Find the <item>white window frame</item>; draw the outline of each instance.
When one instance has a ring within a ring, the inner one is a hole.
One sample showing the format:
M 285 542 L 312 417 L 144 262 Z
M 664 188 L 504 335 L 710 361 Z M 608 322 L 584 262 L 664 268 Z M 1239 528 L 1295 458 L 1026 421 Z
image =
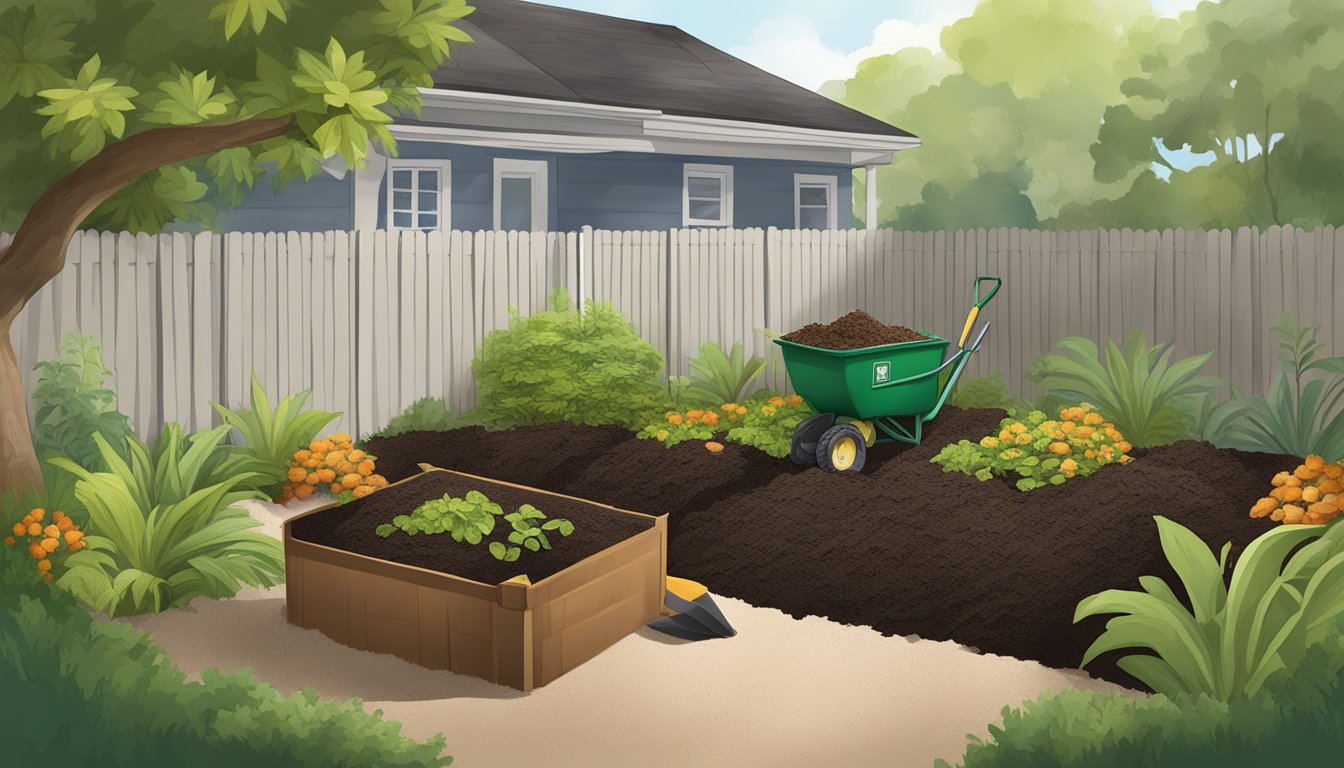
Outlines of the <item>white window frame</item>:
M 683 173 L 683 226 L 733 227 L 733 165 L 684 164 Z M 721 217 L 717 220 L 693 219 L 690 212 L 689 180 L 693 177 L 707 177 L 719 179 L 722 194 L 721 205 Z
M 409 170 L 413 172 L 412 201 L 413 209 L 418 213 L 419 171 L 424 170 L 438 171 L 440 186 L 439 191 L 438 230 L 451 230 L 451 161 L 432 159 L 388 159 L 385 177 L 386 195 L 386 225 L 388 230 L 407 231 L 428 231 L 415 226 L 417 216 L 413 214 L 412 227 L 397 227 L 394 221 L 394 199 L 393 172 L 400 170 Z
M 495 158 L 493 162 L 493 228 L 498 232 L 501 228 L 502 212 L 501 208 L 502 186 L 501 182 L 505 178 L 526 178 L 532 181 L 532 204 L 533 226 L 531 231 L 544 232 L 549 230 L 548 179 L 549 163 L 545 160 L 530 160 Z
M 833 230 L 838 228 L 837 217 L 838 197 L 838 177 L 829 175 L 795 174 L 794 179 L 795 219 L 795 229 L 802 229 L 802 209 L 801 192 L 804 187 L 826 187 L 828 196 L 827 213 L 827 229 Z

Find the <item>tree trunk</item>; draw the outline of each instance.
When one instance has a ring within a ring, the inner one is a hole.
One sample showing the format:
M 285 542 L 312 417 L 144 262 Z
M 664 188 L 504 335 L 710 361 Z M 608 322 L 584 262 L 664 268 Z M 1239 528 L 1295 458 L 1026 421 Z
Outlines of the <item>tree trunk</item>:
M 286 134 L 293 123 L 290 117 L 254 119 L 231 124 L 200 126 L 173 126 L 146 131 L 105 147 L 100 153 L 51 185 L 32 206 L 9 247 L 0 253 L 0 495 L 19 492 L 41 484 L 41 473 L 33 447 L 22 380 L 10 338 L 10 328 L 25 304 L 64 268 L 68 243 L 80 225 L 102 202 L 143 174 L 170 164 Z

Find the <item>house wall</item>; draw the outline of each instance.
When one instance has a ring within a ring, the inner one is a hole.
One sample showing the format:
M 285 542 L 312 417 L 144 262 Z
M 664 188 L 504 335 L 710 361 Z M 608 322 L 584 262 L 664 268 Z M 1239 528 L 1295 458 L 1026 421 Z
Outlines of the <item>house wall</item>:
M 243 204 L 220 215 L 219 231 L 267 232 L 274 231 L 316 232 L 353 229 L 353 176 L 347 173 L 343 179 L 337 179 L 325 172 L 321 171 L 311 179 L 294 181 L 278 194 L 273 189 L 270 176 L 264 176 L 246 193 Z
M 683 167 L 687 163 L 730 165 L 734 168 L 734 227 L 794 228 L 794 173 L 833 175 L 838 178 L 837 223 L 846 228 L 852 220 L 852 170 L 846 166 L 751 159 L 735 159 L 626 153 L 582 154 L 552 154 L 423 142 L 400 142 L 399 158 L 447 159 L 452 162 L 452 228 L 466 231 L 493 228 L 493 158 L 541 160 L 548 162 L 548 217 L 552 230 L 575 231 L 585 226 L 616 230 L 647 230 L 681 228 Z M 386 178 L 379 190 L 379 227 L 386 227 Z

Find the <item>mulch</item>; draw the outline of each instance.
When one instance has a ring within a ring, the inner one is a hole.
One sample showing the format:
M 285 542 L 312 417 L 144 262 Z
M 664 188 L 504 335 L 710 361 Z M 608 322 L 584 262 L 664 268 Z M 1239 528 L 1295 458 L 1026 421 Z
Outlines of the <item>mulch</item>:
M 772 458 L 751 448 L 732 444 L 715 456 L 693 442 L 668 448 L 617 428 L 591 428 L 560 424 L 492 432 L 475 427 L 443 433 L 416 433 L 370 441 L 368 450 L 379 457 L 379 470 L 393 480 L 412 474 L 418 461 L 657 515 L 669 512 L 669 573 L 705 583 L 714 592 L 797 616 L 814 615 L 847 624 L 870 626 L 884 634 L 957 641 L 983 652 L 1034 660 L 1056 668 L 1075 667 L 1106 621 L 1099 617 L 1073 625 L 1074 610 L 1080 599 L 1107 588 L 1137 589 L 1139 575 L 1158 575 L 1183 592 L 1161 552 L 1153 515 L 1163 515 L 1190 528 L 1216 550 L 1231 540 L 1233 563 L 1246 544 L 1271 525 L 1248 517 L 1248 510 L 1277 472 L 1297 466 L 1295 457 L 1224 450 L 1193 440 L 1155 449 L 1130 464 L 1105 467 L 1092 476 L 1023 493 L 1006 483 L 946 473 L 929 461 L 945 444 L 987 435 L 1004 415 L 1001 411 L 946 409 L 926 428 L 924 446 L 884 445 L 871 448 L 862 474 L 833 474 Z M 1114 666 L 1115 652 L 1088 666 L 1092 674 L 1139 689 L 1143 686 Z
M 924 340 L 929 338 L 918 332 L 899 325 L 886 325 L 862 310 L 855 310 L 828 324 L 813 323 L 783 336 L 783 340 L 814 347 L 835 350 L 847 350 Z

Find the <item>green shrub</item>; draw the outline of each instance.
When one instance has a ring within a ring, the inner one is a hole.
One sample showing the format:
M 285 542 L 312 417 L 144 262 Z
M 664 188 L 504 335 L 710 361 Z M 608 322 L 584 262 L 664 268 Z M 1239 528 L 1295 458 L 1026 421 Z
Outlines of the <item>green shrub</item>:
M 747 413 L 743 415 L 740 426 L 733 426 L 727 433 L 725 440 L 756 448 L 775 458 L 789 457 L 794 429 L 803 421 L 816 414 L 799 396 L 787 398 L 777 396 L 767 400 L 748 403 Z
M 1280 368 L 1267 399 L 1246 397 L 1234 389 L 1232 399 L 1216 405 L 1206 396 L 1194 411 L 1194 433 L 1220 447 L 1303 456 L 1315 454 L 1332 463 L 1344 457 L 1344 357 L 1323 357 L 1324 343 L 1316 340 L 1316 327 L 1303 327 L 1288 313 L 1271 328 L 1280 337 Z
M 1333 635 L 1344 612 L 1344 526 L 1285 525 L 1266 532 L 1249 544 L 1236 563 L 1228 586 L 1223 580 L 1231 544 L 1224 545 L 1218 558 L 1193 532 L 1162 516 L 1155 517 L 1164 554 L 1189 598 L 1183 603 L 1165 581 L 1155 576 L 1140 576 L 1141 592 L 1109 589 L 1080 601 L 1074 622 L 1093 615 L 1119 614 L 1085 653 L 1083 666 L 1104 652 L 1137 647 L 1156 653 L 1122 657 L 1117 665 L 1158 692 L 1170 695 L 1204 694 L 1219 700 L 1255 695 L 1272 678 L 1296 667 L 1309 647 Z
M 276 499 L 285 481 L 288 464 L 294 452 L 309 445 L 321 430 L 341 414 L 301 408 L 310 394 L 310 390 L 284 397 L 273 410 L 261 384 L 254 373 L 251 385 L 251 406 L 234 411 L 218 403 L 210 403 L 226 424 L 238 431 L 244 441 L 241 449 L 256 460 L 255 467 L 268 474 L 261 487 L 268 497 Z
M 252 486 L 256 473 L 212 476 L 207 472 L 229 427 L 223 426 L 195 436 L 184 452 L 174 443 L 152 450 L 130 437 L 132 462 L 121 461 L 100 434 L 93 437 L 111 471 L 93 473 L 68 460 L 56 459 L 52 463 L 78 477 L 74 492 L 88 511 L 92 530 L 85 540 L 87 548 L 69 555 L 58 583 L 88 605 L 112 616 L 147 612 L 182 606 L 197 596 L 232 597 L 243 584 L 266 587 L 281 583 L 284 571 L 283 549 L 277 540 L 248 530 L 260 526 L 247 512 L 231 507 L 241 500 L 266 498 Z M 166 429 L 164 442 L 173 440 L 173 432 Z
M 1096 693 L 1068 689 L 1003 709 L 1002 724 L 989 726 L 990 739 L 983 741 L 973 737 L 958 767 L 963 768 L 1233 768 L 1279 765 L 1329 765 L 1344 751 L 1344 642 L 1337 636 L 1308 650 L 1290 676 L 1250 697 L 1238 697 L 1226 702 L 1202 695 L 1177 700 L 1162 695 L 1138 699 L 1117 693 Z M 934 765 L 945 767 L 949 764 L 939 759 Z
M 1027 379 L 1044 386 L 1046 396 L 1092 404 L 1124 434 L 1127 440 L 1137 447 L 1151 447 L 1169 444 L 1187 437 L 1186 410 L 1191 397 L 1217 389 L 1222 383 L 1216 378 L 1198 375 L 1198 371 L 1212 356 L 1208 353 L 1171 363 L 1172 344 L 1168 342 L 1149 348 L 1143 343 L 1143 330 L 1136 330 L 1127 339 L 1122 350 L 1108 339 L 1104 366 L 1100 360 L 1097 346 L 1090 339 L 1068 336 L 1057 343 L 1064 354 L 1041 356 L 1031 367 Z
M 38 363 L 33 369 L 40 372 L 32 397 L 36 407 L 33 436 L 36 453 L 43 465 L 45 506 L 70 512 L 75 506 L 73 478 L 62 472 L 52 471 L 46 461 L 52 458 L 66 458 L 91 471 L 102 471 L 107 468 L 97 447 L 89 437 L 101 433 L 122 457 L 125 438 L 133 433 L 129 418 L 119 411 L 116 394 L 105 386 L 105 379 L 113 374 L 104 364 L 101 347 L 92 337 L 68 334 L 62 342 L 58 359 Z
M 766 362 L 764 358 L 757 356 L 745 359 L 743 344 L 739 341 L 734 343 L 729 353 L 725 354 L 721 347 L 713 342 L 705 342 L 701 344 L 698 357 L 691 358 L 688 362 L 691 372 L 689 384 L 683 393 L 684 399 L 696 405 L 718 406 L 727 403 L 736 403 L 743 399 L 749 386 L 765 370 Z
M 448 408 L 443 398 L 424 397 L 418 400 L 393 419 L 382 429 L 365 439 L 393 437 L 415 431 L 442 432 L 475 425 L 475 421 L 470 416 L 458 413 Z
M 957 380 L 946 402 L 953 407 L 964 409 L 999 409 L 1007 411 L 1012 410 L 1025 413 L 1033 409 L 1029 402 L 1012 394 L 1002 380 L 1000 371 L 996 370 L 985 376 Z M 950 371 L 945 371 L 940 377 L 940 388 L 945 385 L 947 379 L 950 375 Z
M 311 691 L 284 697 L 270 686 L 252 681 L 245 670 L 227 676 L 208 669 L 198 682 L 189 683 L 148 635 L 127 625 L 94 620 L 66 594 L 39 581 L 4 582 L 0 594 L 0 717 L 14 735 L 5 746 L 5 763 L 19 765 L 133 767 L 190 765 L 194 768 L 230 768 L 241 765 L 270 766 L 444 766 L 442 735 L 421 744 L 399 734 L 401 725 L 364 712 L 357 700 L 346 703 L 320 699 Z
M 522 318 L 513 309 L 508 328 L 489 333 L 472 365 L 481 403 L 477 412 L 483 422 L 493 427 L 507 427 L 564 421 L 591 426 L 610 425 L 634 427 L 660 410 L 665 394 L 657 379 L 665 364 L 659 351 L 639 336 L 635 328 L 610 304 L 587 301 L 581 312 L 570 308 L 566 294 L 561 290 L 552 297 L 550 309 Z

